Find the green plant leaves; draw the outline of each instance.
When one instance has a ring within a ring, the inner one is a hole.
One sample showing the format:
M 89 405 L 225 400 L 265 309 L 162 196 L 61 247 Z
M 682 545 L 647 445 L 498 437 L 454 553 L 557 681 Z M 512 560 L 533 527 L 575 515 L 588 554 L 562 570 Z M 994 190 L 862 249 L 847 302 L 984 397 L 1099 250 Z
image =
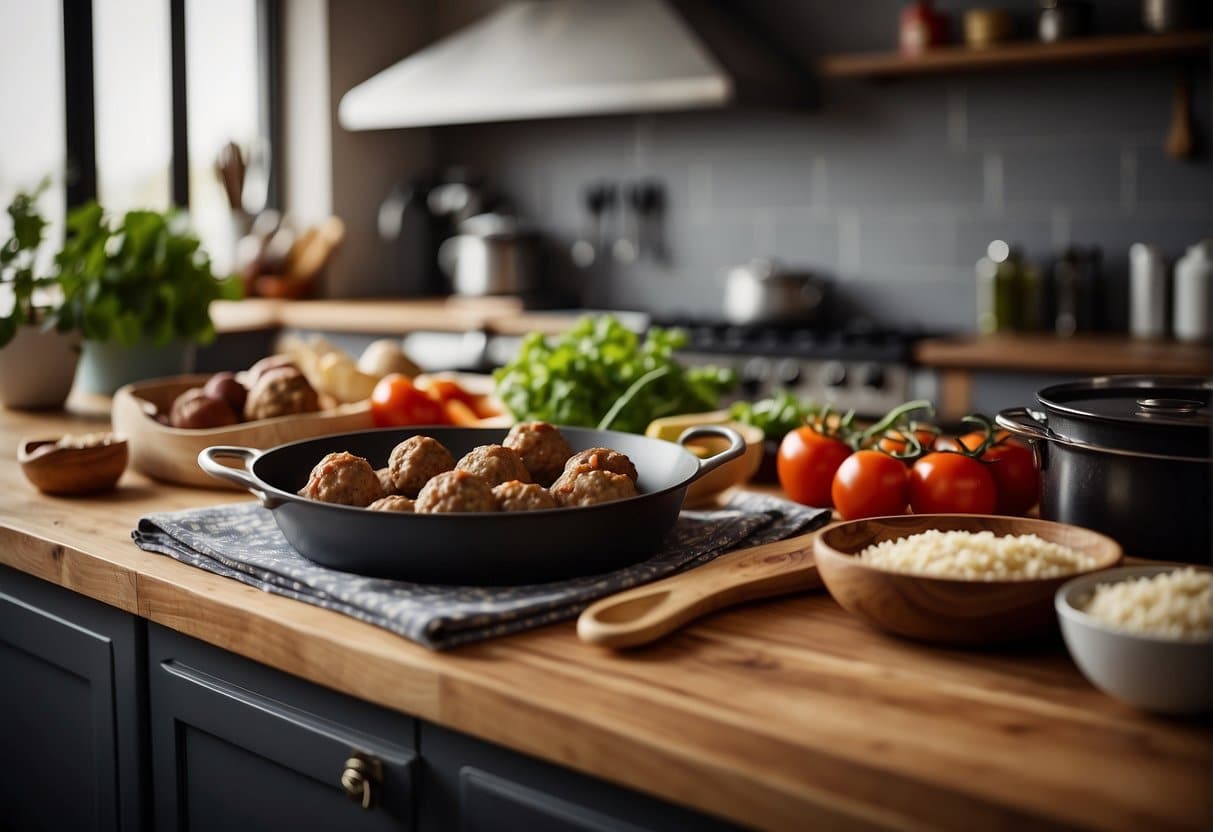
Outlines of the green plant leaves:
M 204 344 L 214 339 L 215 333 L 208 305 L 215 299 L 239 299 L 242 294 L 240 282 L 233 276 L 217 280 L 208 259 L 181 214 L 141 210 L 127 212 L 116 226 L 107 221 L 100 206 L 94 202 L 73 209 L 67 221 L 68 237 L 57 261 L 65 300 L 57 318 L 59 327 L 77 326 L 87 340 L 114 341 L 129 347 L 144 341 L 160 347 L 179 337 Z

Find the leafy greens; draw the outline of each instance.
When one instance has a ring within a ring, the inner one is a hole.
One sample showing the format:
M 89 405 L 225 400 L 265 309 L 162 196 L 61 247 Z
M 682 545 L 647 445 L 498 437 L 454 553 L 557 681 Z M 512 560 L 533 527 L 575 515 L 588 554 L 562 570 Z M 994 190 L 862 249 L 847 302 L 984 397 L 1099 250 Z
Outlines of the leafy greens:
M 676 414 L 717 409 L 720 395 L 735 386 L 736 378 L 732 370 L 714 367 L 684 367 L 673 358 L 673 353 L 686 344 L 686 334 L 680 330 L 649 328 L 643 339 L 610 315 L 581 318 L 571 330 L 549 342 L 540 332 L 526 335 L 516 358 L 495 372 L 497 395 L 517 420 L 543 420 L 560 425 L 597 427 L 641 434 L 653 419 Z

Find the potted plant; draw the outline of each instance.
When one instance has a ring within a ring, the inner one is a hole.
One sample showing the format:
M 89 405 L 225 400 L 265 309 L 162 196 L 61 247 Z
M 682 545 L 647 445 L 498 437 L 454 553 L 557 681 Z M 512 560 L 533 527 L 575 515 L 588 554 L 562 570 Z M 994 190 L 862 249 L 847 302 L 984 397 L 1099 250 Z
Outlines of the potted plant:
M 79 356 L 80 334 L 56 314 L 56 277 L 38 274 L 37 253 L 43 242 L 47 222 L 37 211 L 36 202 L 46 186 L 46 181 L 33 192 L 19 192 L 7 209 L 12 225 L 11 236 L 0 245 L 0 310 L 11 300 L 11 305 L 0 319 L 0 404 L 13 408 L 53 408 L 62 406 L 70 391 Z
M 85 340 L 76 387 L 86 392 L 110 395 L 124 384 L 143 379 L 184 373 L 192 345 L 209 343 L 216 335 L 208 308 L 214 299 L 239 299 L 242 287 L 233 275 L 220 280 L 213 274 L 209 257 L 201 250 L 198 238 L 189 230 L 186 217 L 178 212 L 130 211 L 115 226 L 94 201 L 74 209 L 68 216 L 66 242 L 57 259 L 58 279 L 64 295 L 59 318 L 80 330 Z

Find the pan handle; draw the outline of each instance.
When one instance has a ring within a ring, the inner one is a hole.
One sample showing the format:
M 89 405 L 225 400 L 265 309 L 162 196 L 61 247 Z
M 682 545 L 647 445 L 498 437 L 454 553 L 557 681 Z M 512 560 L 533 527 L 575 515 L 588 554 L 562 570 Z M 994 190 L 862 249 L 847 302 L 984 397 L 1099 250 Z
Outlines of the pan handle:
M 995 418 L 996 423 L 1002 428 L 1017 436 L 1031 440 L 1043 442 L 1050 441 L 1056 441 L 1060 438 L 1047 427 L 1045 414 L 1026 407 L 1016 407 L 1002 410 Z
M 711 436 L 726 438 L 730 444 L 728 448 L 712 456 L 699 460 L 699 469 L 691 480 L 693 482 L 715 469 L 728 462 L 741 456 L 745 450 L 745 440 L 735 429 L 718 425 L 704 425 L 686 429 L 678 438 L 678 443 L 685 446 L 687 442 L 696 438 Z
M 262 488 L 262 484 L 252 474 L 251 465 L 262 453 L 255 449 L 236 446 L 212 446 L 200 451 L 197 461 L 200 467 L 208 474 L 246 489 L 256 497 L 266 509 L 272 509 L 282 504 L 282 500 L 267 494 Z M 218 459 L 240 459 L 243 463 L 243 468 L 234 468 L 221 464 Z

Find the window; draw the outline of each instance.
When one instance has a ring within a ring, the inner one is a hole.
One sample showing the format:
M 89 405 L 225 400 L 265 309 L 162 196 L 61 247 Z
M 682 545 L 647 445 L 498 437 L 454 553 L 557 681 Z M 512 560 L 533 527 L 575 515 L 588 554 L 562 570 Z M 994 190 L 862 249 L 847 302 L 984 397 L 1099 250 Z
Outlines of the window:
M 65 196 L 64 179 L 65 148 L 63 30 L 60 4 L 53 2 L 29 2 L 25 0 L 0 0 L 0 32 L 20 34 L 8 37 L 0 51 L 0 100 L 5 104 L 0 131 L 0 238 L 6 238 L 12 230 L 7 214 L 2 212 L 17 191 L 34 189 L 44 177 L 52 176 L 52 184 L 39 203 L 42 215 L 50 222 L 46 238 L 52 243 L 42 252 L 48 267 L 52 247 L 57 247 L 62 235 Z
M 172 130 L 169 7 L 167 0 L 93 0 L 95 125 L 98 197 L 107 210 L 115 214 L 138 208 L 167 209 L 171 203 Z

